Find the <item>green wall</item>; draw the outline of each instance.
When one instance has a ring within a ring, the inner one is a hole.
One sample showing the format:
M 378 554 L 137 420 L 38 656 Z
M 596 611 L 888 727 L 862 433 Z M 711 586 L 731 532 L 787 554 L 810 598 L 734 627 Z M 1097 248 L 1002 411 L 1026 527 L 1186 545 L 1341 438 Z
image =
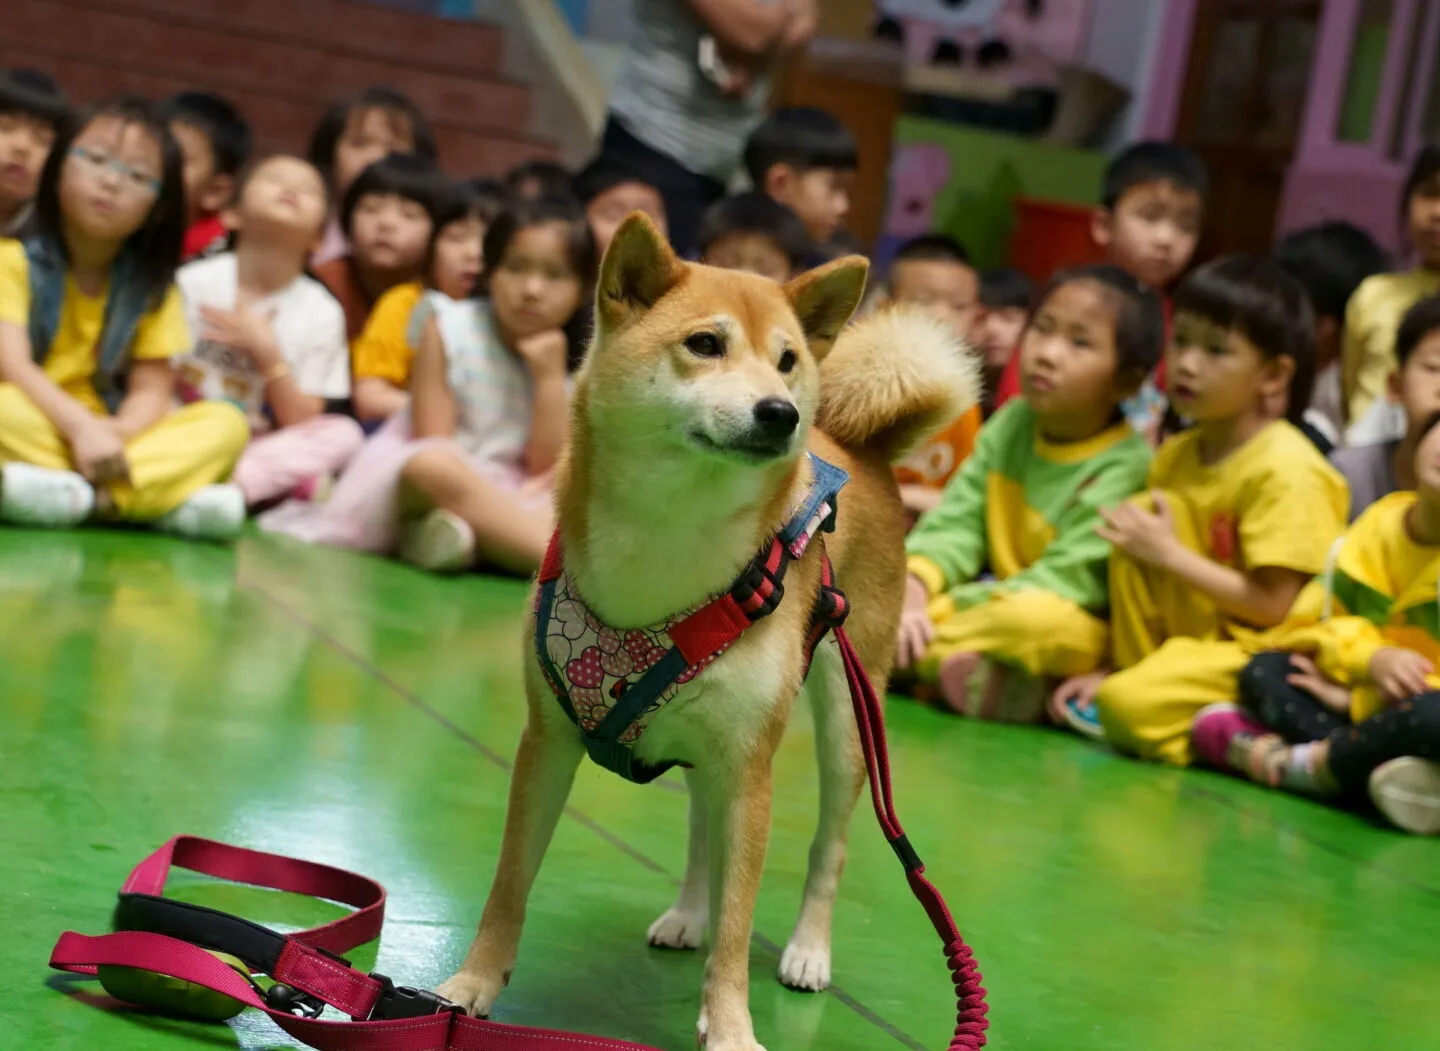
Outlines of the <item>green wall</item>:
M 915 117 L 903 117 L 896 123 L 896 150 L 908 145 L 929 144 L 942 147 L 951 159 L 950 175 L 935 201 L 934 228 L 960 238 L 981 268 L 1003 265 L 1007 260 L 1008 240 L 1015 221 L 1010 201 L 1018 195 L 1085 205 L 1098 204 L 1108 156 L 1099 152 L 1056 147 L 1037 141 Z

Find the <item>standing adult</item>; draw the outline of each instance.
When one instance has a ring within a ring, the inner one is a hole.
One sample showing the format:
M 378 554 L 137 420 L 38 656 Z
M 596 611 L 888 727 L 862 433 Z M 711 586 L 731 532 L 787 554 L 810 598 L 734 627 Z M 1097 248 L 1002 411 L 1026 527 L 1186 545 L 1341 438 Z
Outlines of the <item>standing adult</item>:
M 726 185 L 738 167 L 746 139 L 762 117 L 769 86 L 767 72 L 776 57 L 803 46 L 815 32 L 818 0 L 635 0 L 633 26 L 611 102 L 600 152 L 627 160 L 664 198 L 672 243 L 682 254 L 692 251 L 702 212 L 725 193 Z

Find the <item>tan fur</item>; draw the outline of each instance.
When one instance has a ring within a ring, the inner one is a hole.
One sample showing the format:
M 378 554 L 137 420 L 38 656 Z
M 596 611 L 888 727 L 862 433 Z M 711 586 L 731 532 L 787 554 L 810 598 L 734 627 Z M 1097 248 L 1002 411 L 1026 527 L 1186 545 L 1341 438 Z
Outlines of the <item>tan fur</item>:
M 844 859 L 846 830 L 865 772 L 834 639 L 819 647 L 808 679 L 803 679 L 803 642 L 819 580 L 821 551 L 827 551 L 854 608 L 846 628 L 877 685 L 883 685 L 890 669 L 904 585 L 903 516 L 888 458 L 930 427 L 945 423 L 974 398 L 973 376 L 950 361 L 958 351 L 911 315 L 862 328 L 859 340 L 842 331 L 864 289 L 865 261 L 840 259 L 782 287 L 758 277 L 681 263 L 644 218 L 632 216 L 616 235 L 597 284 L 597 338 L 577 383 L 569 450 L 559 473 L 557 500 L 567 572 L 597 616 L 620 629 L 653 624 L 730 586 L 738 572 L 783 523 L 810 480 L 805 447 L 851 474 L 841 495 L 837 532 L 818 542 L 788 571 L 785 600 L 655 716 L 635 750 L 648 763 L 674 759 L 690 765 L 690 845 L 680 898 L 649 927 L 651 945 L 695 949 L 707 929 L 711 943 L 697 1031 L 710 1051 L 758 1051 L 748 1010 L 748 947 L 770 825 L 771 765 L 797 696 L 804 692 L 813 706 L 821 781 L 821 811 L 798 921 L 780 963 L 780 979 L 792 987 L 818 991 L 829 983 L 831 918 Z M 486 1014 L 514 967 L 528 894 L 583 755 L 582 741 L 543 681 L 526 626 L 528 719 L 517 755 L 501 858 L 476 938 L 461 969 L 439 991 L 472 1013 Z M 733 443 L 752 438 L 754 404 L 765 396 L 789 398 L 801 421 L 784 452 L 755 457 Z M 700 331 L 724 333 L 724 355 L 699 357 L 685 342 Z M 813 424 L 822 413 L 837 433 L 829 437 Z M 787 348 L 796 358 L 788 374 L 777 366 Z
M 837 441 L 852 447 L 869 447 L 894 462 L 901 460 L 927 437 L 956 418 L 978 400 L 980 380 L 979 361 L 949 325 L 917 309 L 897 306 L 878 311 L 848 327 L 821 366 L 822 400 L 817 425 Z

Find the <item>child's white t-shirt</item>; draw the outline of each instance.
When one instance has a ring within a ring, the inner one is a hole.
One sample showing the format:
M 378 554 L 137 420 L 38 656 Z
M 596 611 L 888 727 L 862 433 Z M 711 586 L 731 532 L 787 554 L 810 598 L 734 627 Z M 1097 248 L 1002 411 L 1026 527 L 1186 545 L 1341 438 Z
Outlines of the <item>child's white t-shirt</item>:
M 178 270 L 175 278 L 185 302 L 187 320 L 198 339 L 193 350 L 175 359 L 180 401 L 218 400 L 231 403 L 246 413 L 256 434 L 270 430 L 271 423 L 264 415 L 264 377 L 248 356 L 229 347 L 199 337 L 204 330 L 201 307 L 233 311 L 238 296 L 238 264 L 233 252 L 189 263 Z M 287 286 L 257 302 L 251 309 L 269 316 L 275 340 L 300 390 L 308 396 L 342 400 L 350 395 L 350 362 L 343 309 L 324 286 L 302 274 Z
M 453 301 L 436 292 L 426 296 L 411 322 L 422 326 L 433 312 L 446 354 L 447 381 L 456 403 L 457 416 L 454 440 L 465 448 L 474 460 L 514 468 L 522 463 L 531 428 L 532 389 L 529 374 L 519 357 L 505 348 L 496 329 L 488 302 L 477 298 Z

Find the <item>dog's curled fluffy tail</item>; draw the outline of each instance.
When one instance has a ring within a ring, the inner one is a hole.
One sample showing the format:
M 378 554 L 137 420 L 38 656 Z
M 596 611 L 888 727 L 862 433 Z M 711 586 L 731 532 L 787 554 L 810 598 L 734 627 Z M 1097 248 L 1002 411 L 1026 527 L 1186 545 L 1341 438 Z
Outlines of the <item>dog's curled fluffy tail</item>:
M 846 327 L 820 365 L 821 399 L 817 423 L 828 436 L 847 448 L 872 451 L 895 463 L 977 402 L 980 388 L 979 367 L 975 357 L 947 324 L 913 308 L 896 307 L 879 311 Z

